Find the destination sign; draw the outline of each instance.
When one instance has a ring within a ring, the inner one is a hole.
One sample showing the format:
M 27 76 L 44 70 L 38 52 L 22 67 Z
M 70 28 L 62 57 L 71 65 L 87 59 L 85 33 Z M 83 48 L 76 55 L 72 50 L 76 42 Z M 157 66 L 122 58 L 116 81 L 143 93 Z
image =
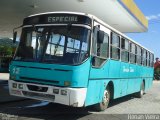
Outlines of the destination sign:
M 83 15 L 67 14 L 47 14 L 43 15 L 39 15 L 31 17 L 25 18 L 23 22 L 23 25 L 29 25 L 44 24 L 83 24 L 91 26 L 91 19 L 88 17 Z
M 66 17 L 62 16 L 58 16 L 60 17 L 48 17 L 48 22 L 51 23 L 57 22 L 55 23 L 60 22 L 60 23 L 63 22 L 78 22 L 78 17 L 76 16 L 64 16 Z

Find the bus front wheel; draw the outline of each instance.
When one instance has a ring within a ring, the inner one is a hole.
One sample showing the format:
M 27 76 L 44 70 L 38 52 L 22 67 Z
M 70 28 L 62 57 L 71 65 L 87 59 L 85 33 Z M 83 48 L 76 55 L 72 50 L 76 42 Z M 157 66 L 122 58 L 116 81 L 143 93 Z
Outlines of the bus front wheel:
M 95 105 L 95 109 L 98 111 L 104 111 L 108 106 L 110 100 L 110 96 L 111 96 L 109 87 L 107 87 L 105 91 L 104 89 L 103 99 L 102 97 L 102 102 L 99 103 Z

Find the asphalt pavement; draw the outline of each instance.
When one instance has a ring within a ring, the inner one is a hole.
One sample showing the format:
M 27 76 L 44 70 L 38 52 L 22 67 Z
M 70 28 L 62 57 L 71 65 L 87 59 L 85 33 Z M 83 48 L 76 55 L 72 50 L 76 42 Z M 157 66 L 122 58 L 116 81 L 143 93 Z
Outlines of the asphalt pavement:
M 4 103 L 5 102 L 15 101 L 19 100 L 18 101 L 23 99 L 25 98 L 23 98 L 12 96 L 9 95 L 8 85 L 9 75 L 8 73 L 0 73 L 0 104 Z

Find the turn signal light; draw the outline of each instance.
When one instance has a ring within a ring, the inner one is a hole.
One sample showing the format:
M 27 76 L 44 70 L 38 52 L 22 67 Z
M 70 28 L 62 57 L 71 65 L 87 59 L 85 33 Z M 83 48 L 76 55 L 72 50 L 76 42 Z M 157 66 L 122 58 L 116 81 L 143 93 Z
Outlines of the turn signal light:
M 59 89 L 53 89 L 53 93 L 58 94 L 59 94 Z
M 67 95 L 67 90 L 61 90 L 61 95 Z
M 71 82 L 69 81 L 64 81 L 64 86 L 70 86 L 71 84 Z

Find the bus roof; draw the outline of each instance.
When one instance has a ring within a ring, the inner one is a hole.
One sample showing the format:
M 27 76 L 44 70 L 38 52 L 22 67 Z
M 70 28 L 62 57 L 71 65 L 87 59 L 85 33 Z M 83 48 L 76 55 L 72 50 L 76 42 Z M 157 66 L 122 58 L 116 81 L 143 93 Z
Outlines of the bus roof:
M 34 14 L 27 17 L 31 17 L 40 15 L 53 14 L 57 14 L 57 13 L 61 14 L 61 13 L 65 14 L 69 14 L 82 15 L 86 16 L 91 17 L 92 15 L 85 13 L 77 12 L 63 11 L 57 11 L 53 12 L 48 12 L 36 14 Z

